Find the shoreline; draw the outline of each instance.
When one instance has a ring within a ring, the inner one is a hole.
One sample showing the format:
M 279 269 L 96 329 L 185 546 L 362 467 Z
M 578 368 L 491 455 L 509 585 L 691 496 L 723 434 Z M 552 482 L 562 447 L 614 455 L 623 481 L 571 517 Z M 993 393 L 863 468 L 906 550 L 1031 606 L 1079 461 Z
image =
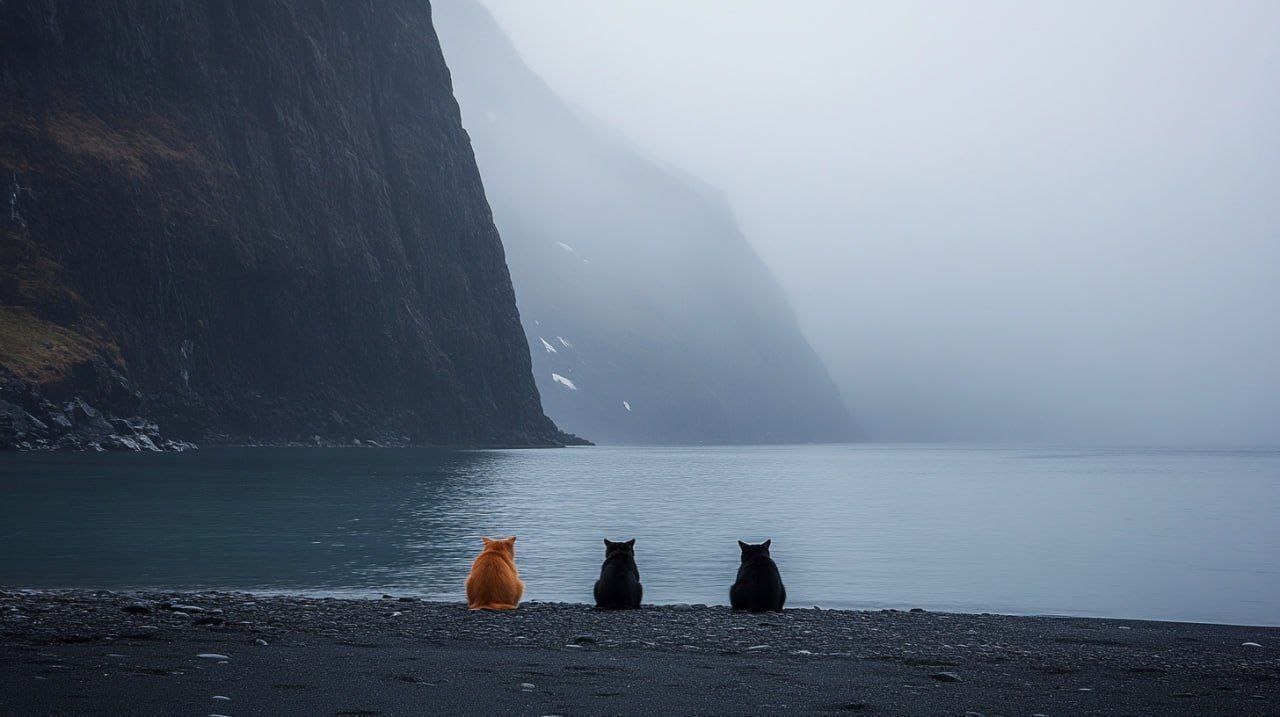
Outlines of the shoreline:
M 1280 710 L 1280 628 L 1093 618 L 797 608 L 778 613 L 748 614 L 699 605 L 646 606 L 637 611 L 605 612 L 579 603 L 528 603 L 511 613 L 471 613 L 461 604 L 412 598 L 324 598 L 228 592 L 132 592 L 0 589 L 0 705 L 16 714 L 64 714 L 84 711 L 225 714 L 602 714 L 767 712 L 924 714 L 1203 713 L 1274 714 Z
M 465 599 L 433 596 L 415 592 L 402 592 L 392 595 L 380 590 L 360 590 L 354 589 L 324 590 L 223 587 L 206 589 L 182 586 L 170 587 L 107 588 L 26 586 L 0 586 L 0 596 L 7 594 L 102 596 L 134 596 L 144 600 L 149 596 L 162 595 L 175 596 L 186 595 L 238 596 L 247 599 L 278 599 L 325 600 L 355 602 L 379 602 L 385 600 L 400 600 L 428 605 L 465 605 Z M 1245 629 L 1280 630 L 1280 623 L 1254 623 L 1208 620 L 1038 612 L 993 609 L 979 612 L 951 606 L 931 607 L 906 603 L 889 604 L 873 603 L 843 605 L 787 604 L 786 612 L 807 610 L 844 613 L 928 613 L 939 615 L 1076 620 L 1091 620 L 1127 623 L 1131 622 L 1213 627 L 1231 627 Z M 697 603 L 668 601 L 642 604 L 642 610 L 657 609 L 706 609 L 729 608 L 729 602 Z M 523 600 L 520 604 L 522 608 L 548 606 L 555 607 L 595 609 L 590 602 L 565 600 Z

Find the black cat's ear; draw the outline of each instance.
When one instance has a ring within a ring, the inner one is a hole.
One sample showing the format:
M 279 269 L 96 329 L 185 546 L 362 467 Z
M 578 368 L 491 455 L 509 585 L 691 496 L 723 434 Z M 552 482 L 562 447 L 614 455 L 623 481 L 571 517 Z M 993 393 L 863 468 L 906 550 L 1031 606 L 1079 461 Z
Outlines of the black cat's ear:
M 607 548 L 612 546 L 612 542 L 607 539 L 603 539 L 604 544 Z
M 628 547 L 634 547 L 635 543 L 635 539 L 631 539 L 627 541 L 626 541 L 625 545 Z
M 770 547 L 771 543 L 771 539 L 768 539 L 761 544 L 761 547 L 766 548 L 766 549 Z
M 740 540 L 739 539 L 738 544 L 740 547 L 740 549 L 745 550 L 749 548 L 749 544 L 746 543 Z

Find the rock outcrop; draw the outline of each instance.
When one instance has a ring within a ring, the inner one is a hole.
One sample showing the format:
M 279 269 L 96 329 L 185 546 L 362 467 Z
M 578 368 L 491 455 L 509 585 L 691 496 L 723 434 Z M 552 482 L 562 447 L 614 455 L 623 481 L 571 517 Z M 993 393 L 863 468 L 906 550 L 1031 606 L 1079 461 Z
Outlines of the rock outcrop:
M 659 163 L 564 102 L 523 62 L 488 12 L 472 0 L 439 0 L 435 17 L 489 197 L 505 243 L 546 412 L 568 430 L 587 431 L 594 440 L 623 443 L 770 443 L 851 440 L 851 419 L 825 367 L 808 344 L 782 289 L 739 230 L 729 207 L 717 191 Z
M 197 2 L 150 0 L 5 0 L 0 9 L 0 323 L 0 431 L 7 446 L 121 443 L 356 443 L 539 446 L 570 441 L 542 411 L 504 257 L 426 3 L 419 0 L 212 0 Z

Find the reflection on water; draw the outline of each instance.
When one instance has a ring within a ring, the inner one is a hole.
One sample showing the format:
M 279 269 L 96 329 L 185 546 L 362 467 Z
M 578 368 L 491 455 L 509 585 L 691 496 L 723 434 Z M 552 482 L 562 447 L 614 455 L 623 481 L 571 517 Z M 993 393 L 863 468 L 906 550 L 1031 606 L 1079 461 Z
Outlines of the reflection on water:
M 603 448 L 527 451 L 444 451 L 420 449 L 212 449 L 183 454 L 0 454 L 0 586 L 58 586 L 211 588 L 353 594 L 407 593 L 457 601 L 480 535 L 518 534 L 517 559 L 531 599 L 589 601 L 606 538 L 635 538 L 647 601 L 724 603 L 737 564 L 736 539 L 772 539 L 793 606 L 888 607 L 1120 616 L 1280 625 L 1280 452 L 970 448 L 915 446 L 800 446 L 703 448 Z

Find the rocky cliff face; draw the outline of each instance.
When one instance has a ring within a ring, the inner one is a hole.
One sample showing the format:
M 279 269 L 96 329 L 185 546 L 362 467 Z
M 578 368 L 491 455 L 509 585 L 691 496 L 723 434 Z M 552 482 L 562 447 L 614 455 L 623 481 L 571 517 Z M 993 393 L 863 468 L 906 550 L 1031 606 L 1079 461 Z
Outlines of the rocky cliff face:
M 538 382 L 548 413 L 567 429 L 586 431 L 595 440 L 625 443 L 763 443 L 849 440 L 850 418 L 828 373 L 808 344 L 779 285 L 739 231 L 727 205 L 717 192 L 656 162 L 563 102 L 524 64 L 487 11 L 472 0 L 440 0 L 436 8 L 438 26 L 498 225 L 506 243 Z
M 542 411 L 504 257 L 426 3 L 422 0 L 211 0 L 196 2 L 153 0 L 7 0 L 0 4 L 0 262 L 0 444 L 92 443 L 95 432 L 136 424 L 131 440 L 154 434 L 212 442 L 383 442 L 468 445 L 550 445 L 566 440 Z M 89 431 L 78 438 L 61 429 L 63 421 Z

